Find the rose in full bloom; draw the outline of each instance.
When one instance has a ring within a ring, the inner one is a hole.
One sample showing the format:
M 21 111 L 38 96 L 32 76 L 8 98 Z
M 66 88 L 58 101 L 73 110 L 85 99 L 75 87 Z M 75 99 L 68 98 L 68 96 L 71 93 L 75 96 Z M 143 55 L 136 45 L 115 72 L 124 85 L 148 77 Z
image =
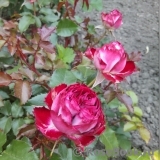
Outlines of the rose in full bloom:
M 109 43 L 102 46 L 101 48 L 97 49 L 95 54 L 94 55 L 93 62 L 97 69 L 99 69 L 105 78 L 113 82 L 114 83 L 118 83 L 126 78 L 126 76 L 132 75 L 131 74 L 135 71 L 136 71 L 136 67 L 134 62 L 130 60 L 128 60 L 128 56 L 123 47 L 121 43 L 117 41 L 116 41 Z
M 109 13 L 103 13 L 102 11 L 101 16 L 101 18 L 105 26 L 110 29 L 116 29 L 120 27 L 122 23 L 122 16 L 121 12 L 118 11 L 118 10 L 114 10 Z
M 64 136 L 74 141 L 76 145 L 82 149 L 89 144 L 95 139 L 95 136 L 100 135 L 105 129 L 105 120 L 100 100 L 97 97 L 96 93 L 90 89 L 90 88 L 83 84 L 76 83 L 68 86 L 66 84 L 62 84 L 52 89 L 48 94 L 45 99 L 45 104 L 46 102 L 47 107 L 38 107 L 34 108 L 35 121 L 37 128 L 41 131 L 43 135 L 52 140 L 57 140 Z

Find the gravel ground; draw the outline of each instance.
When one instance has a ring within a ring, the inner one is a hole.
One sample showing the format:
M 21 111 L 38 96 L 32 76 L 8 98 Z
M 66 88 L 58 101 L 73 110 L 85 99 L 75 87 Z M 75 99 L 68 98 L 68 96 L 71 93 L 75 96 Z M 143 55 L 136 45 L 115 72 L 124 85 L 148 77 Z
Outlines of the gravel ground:
M 133 133 L 133 145 L 143 150 L 154 150 L 158 149 L 159 143 L 158 145 L 159 139 L 159 100 L 159 52 L 158 29 L 158 15 L 159 4 L 158 0 L 114 0 L 103 0 L 103 11 L 108 12 L 114 9 L 120 10 L 123 14 L 123 23 L 122 27 L 115 32 L 116 38 L 119 41 L 123 44 L 125 48 L 128 53 L 140 51 L 142 55 L 142 59 L 139 63 L 138 61 L 138 65 L 141 71 L 131 76 L 131 81 L 129 85 L 125 85 L 125 88 L 133 90 L 139 97 L 139 105 L 142 110 L 144 114 L 143 121 L 148 129 L 151 133 L 151 138 L 150 143 L 146 145 L 144 141 L 140 138 L 139 134 Z M 95 25 L 100 25 L 101 23 L 100 17 L 100 13 L 95 11 L 91 13 L 87 13 Z M 86 13 L 83 14 L 86 15 Z

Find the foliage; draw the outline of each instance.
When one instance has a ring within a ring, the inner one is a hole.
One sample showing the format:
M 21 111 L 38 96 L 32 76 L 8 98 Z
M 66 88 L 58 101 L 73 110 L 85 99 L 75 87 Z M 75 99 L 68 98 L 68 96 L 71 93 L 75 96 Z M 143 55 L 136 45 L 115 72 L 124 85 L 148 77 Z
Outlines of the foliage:
M 86 160 L 107 159 L 118 156 L 115 150 L 120 149 L 127 151 L 131 151 L 131 131 L 138 131 L 143 140 L 148 143 L 150 139 L 150 133 L 144 125 L 142 121 L 143 112 L 138 105 L 138 98 L 133 91 L 127 91 L 120 89 L 118 84 L 108 81 L 102 74 L 101 70 L 97 70 L 92 60 L 85 55 L 85 51 L 89 48 L 101 46 L 111 40 L 108 35 L 113 35 L 113 28 L 107 28 L 105 24 L 94 26 L 88 17 L 81 17 L 76 14 L 76 6 L 80 3 L 83 11 L 102 10 L 102 0 L 95 1 L 85 0 L 68 0 L 64 1 L 60 0 L 7 0 L 5 1 L 0 1 L 1 18 L 0 21 L 0 159 L 7 160 L 11 159 L 26 160 L 30 159 L 35 160 L 41 159 L 74 160 Z M 63 83 L 67 84 L 80 83 L 84 83 L 95 91 L 101 101 L 106 118 L 106 130 L 97 138 L 105 150 L 96 149 L 97 145 L 90 145 L 89 151 L 83 151 L 75 150 L 75 146 L 66 138 L 56 141 L 51 140 L 46 137 L 36 128 L 35 119 L 33 112 L 34 108 L 45 106 L 45 98 L 50 89 Z M 141 58 L 139 52 L 129 55 L 130 61 L 137 61 Z M 126 154 L 128 160 L 136 159 L 138 155 Z M 158 160 L 158 156 L 159 152 L 154 152 L 154 159 Z M 141 155 L 140 151 L 141 158 L 146 160 L 150 155 Z M 105 151 L 112 150 L 112 154 L 105 154 Z M 98 33 L 104 31 L 100 37 Z

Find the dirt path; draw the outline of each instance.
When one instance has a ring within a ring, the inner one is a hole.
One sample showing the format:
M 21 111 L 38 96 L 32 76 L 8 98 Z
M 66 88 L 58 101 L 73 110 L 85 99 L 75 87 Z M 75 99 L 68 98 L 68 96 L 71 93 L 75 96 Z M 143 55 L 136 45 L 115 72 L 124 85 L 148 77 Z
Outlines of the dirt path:
M 136 74 L 131 77 L 131 84 L 124 87 L 132 90 L 136 92 L 139 98 L 139 105 L 142 109 L 144 113 L 143 121 L 151 133 L 152 139 L 147 146 L 144 141 L 140 138 L 138 134 L 134 133 L 133 136 L 133 143 L 136 147 L 146 151 L 147 150 L 153 150 L 158 149 L 158 139 L 159 134 L 158 123 L 159 116 L 158 112 L 159 102 L 159 58 L 158 26 L 158 16 L 159 0 L 103 0 L 103 11 L 108 12 L 114 9 L 120 10 L 123 14 L 123 26 L 115 32 L 117 40 L 121 42 L 124 46 L 128 53 L 140 51 L 142 54 L 142 60 L 138 64 L 141 70 L 140 73 Z M 94 19 L 93 23 L 97 25 L 101 24 L 100 13 L 95 11 L 91 13 L 87 13 L 91 19 Z

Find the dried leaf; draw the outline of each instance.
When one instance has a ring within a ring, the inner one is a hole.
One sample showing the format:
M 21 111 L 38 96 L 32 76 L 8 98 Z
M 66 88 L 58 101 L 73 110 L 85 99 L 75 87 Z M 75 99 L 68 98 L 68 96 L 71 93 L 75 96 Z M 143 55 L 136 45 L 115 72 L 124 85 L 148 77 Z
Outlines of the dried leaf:
M 35 124 L 31 124 L 27 125 L 26 124 L 22 126 L 19 130 L 19 132 L 17 136 L 17 139 L 19 139 L 23 136 L 29 137 L 29 138 L 33 137 L 34 134 L 36 130 Z
M 120 102 L 122 102 L 124 105 L 125 103 L 125 105 L 127 108 L 129 112 L 133 113 L 133 106 L 132 99 L 126 94 L 121 93 L 117 93 L 116 95 Z
M 14 89 L 15 97 L 19 98 L 21 102 L 21 104 L 25 104 L 31 96 L 31 87 L 29 82 L 28 81 L 18 80 L 17 80 L 15 84 Z
M 12 77 L 9 75 L 3 72 L 0 72 L 0 87 L 3 86 L 8 86 L 11 82 L 12 81 Z

